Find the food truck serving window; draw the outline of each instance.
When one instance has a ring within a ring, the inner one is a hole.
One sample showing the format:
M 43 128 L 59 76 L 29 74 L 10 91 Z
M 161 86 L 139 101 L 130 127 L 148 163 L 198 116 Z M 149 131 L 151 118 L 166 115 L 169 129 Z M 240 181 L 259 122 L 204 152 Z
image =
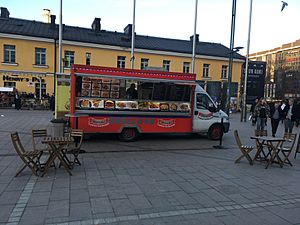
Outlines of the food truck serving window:
M 98 77 L 92 77 L 76 76 L 76 107 L 78 110 L 83 109 L 100 110 L 102 109 L 117 110 L 160 111 L 186 112 L 190 112 L 191 85 L 185 84 L 179 84 L 171 82 L 156 82 L 140 80 L 118 79 L 113 79 Z

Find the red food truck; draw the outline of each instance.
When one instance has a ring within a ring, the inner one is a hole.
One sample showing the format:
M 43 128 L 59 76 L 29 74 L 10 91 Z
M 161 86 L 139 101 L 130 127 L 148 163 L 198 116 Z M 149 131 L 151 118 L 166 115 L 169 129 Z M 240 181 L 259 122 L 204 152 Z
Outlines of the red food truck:
M 136 139 L 140 133 L 206 133 L 212 139 L 219 139 L 222 132 L 228 132 L 229 126 L 228 116 L 222 111 L 218 109 L 208 94 L 195 81 L 195 74 L 180 73 L 160 71 L 141 70 L 117 68 L 88 66 L 82 65 L 73 65 L 71 69 L 70 120 L 70 127 L 84 130 L 85 133 L 115 133 L 119 134 L 120 139 L 126 141 L 132 141 Z M 221 124 L 222 117 L 224 122 Z

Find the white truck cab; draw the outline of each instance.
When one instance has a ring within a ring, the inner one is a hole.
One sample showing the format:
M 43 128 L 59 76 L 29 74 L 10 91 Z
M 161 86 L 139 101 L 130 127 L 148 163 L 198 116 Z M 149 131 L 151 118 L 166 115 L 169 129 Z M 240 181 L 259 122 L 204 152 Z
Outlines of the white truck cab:
M 222 132 L 227 133 L 229 129 L 229 118 L 227 114 L 223 111 L 219 109 L 211 98 L 205 90 L 201 86 L 197 84 L 195 89 L 194 102 L 193 126 L 193 133 L 203 133 L 207 134 L 209 138 L 214 140 L 218 140 L 222 134 Z M 223 118 L 223 123 L 222 121 Z

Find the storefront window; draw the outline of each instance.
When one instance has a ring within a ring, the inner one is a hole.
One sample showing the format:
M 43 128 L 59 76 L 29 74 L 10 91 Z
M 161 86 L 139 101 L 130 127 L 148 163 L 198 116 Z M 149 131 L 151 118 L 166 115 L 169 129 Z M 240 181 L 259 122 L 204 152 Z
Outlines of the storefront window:
M 46 49 L 44 48 L 35 48 L 35 65 L 46 65 Z
M 4 87 L 16 87 L 16 82 L 4 82 Z
M 16 61 L 16 54 L 15 45 L 4 45 L 4 62 L 7 63 L 15 63 Z

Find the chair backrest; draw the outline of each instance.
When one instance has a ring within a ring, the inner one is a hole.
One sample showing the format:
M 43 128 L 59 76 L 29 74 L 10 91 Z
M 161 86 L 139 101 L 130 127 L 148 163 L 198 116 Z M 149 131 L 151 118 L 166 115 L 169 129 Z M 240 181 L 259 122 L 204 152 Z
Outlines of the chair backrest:
M 239 147 L 239 149 L 242 145 L 239 135 L 237 130 L 234 130 L 234 134 L 237 144 Z
M 83 138 L 83 134 L 84 136 L 83 130 L 79 129 L 71 129 L 70 132 L 69 136 L 74 138 L 74 143 L 76 148 L 80 149 L 82 144 Z
M 286 140 L 283 144 L 283 147 L 288 148 L 291 150 L 292 150 L 296 142 L 297 136 L 297 134 L 293 133 L 286 133 L 285 132 L 284 137 L 287 141 Z
M 18 132 L 13 133 L 11 135 L 11 139 L 14 147 L 18 155 L 21 156 L 26 152 L 21 142 L 19 137 Z
M 42 138 L 49 136 L 46 129 L 36 129 L 32 130 L 32 138 L 33 148 L 34 150 L 38 150 L 45 149 L 45 145 L 41 143 Z

